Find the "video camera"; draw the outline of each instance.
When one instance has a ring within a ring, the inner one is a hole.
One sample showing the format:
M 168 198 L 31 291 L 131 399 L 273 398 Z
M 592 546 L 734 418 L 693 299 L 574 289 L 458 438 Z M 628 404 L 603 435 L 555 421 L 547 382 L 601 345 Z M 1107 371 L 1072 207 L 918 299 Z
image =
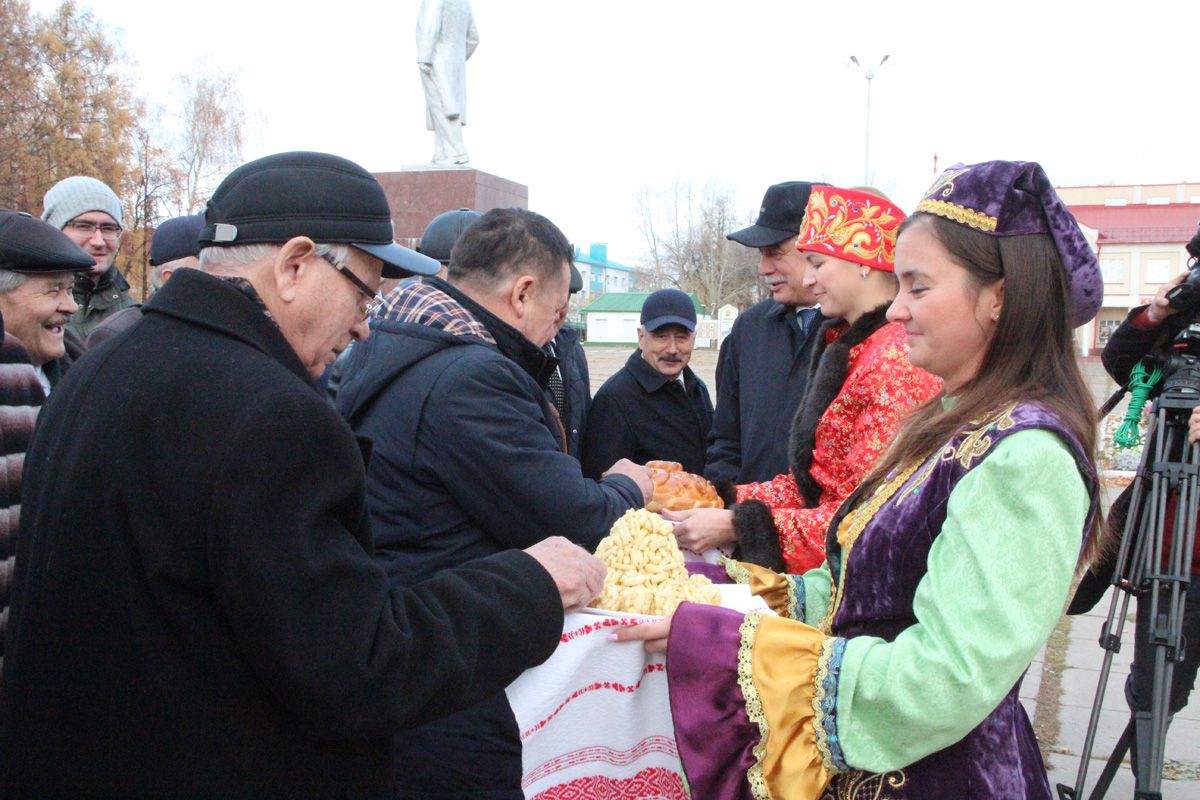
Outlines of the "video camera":
M 1171 307 L 1185 313 L 1192 313 L 1200 308 L 1200 225 L 1196 233 L 1185 247 L 1190 257 L 1188 278 L 1178 286 L 1169 291 L 1167 297 Z

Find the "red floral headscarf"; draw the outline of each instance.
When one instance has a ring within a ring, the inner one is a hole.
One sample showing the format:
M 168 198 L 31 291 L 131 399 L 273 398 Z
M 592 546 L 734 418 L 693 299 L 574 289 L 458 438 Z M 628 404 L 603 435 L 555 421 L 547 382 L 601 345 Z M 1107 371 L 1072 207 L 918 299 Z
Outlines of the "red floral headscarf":
M 797 241 L 797 250 L 818 252 L 887 272 L 894 272 L 895 248 L 899 223 L 905 219 L 906 214 L 888 200 L 866 192 L 827 186 L 813 186 Z

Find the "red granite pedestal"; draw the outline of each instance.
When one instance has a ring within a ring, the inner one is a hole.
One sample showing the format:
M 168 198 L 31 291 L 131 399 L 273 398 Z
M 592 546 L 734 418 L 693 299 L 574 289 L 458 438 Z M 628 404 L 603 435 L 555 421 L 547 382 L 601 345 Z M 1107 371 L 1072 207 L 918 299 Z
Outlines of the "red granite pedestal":
M 472 168 L 446 168 L 418 167 L 395 172 L 373 173 L 384 189 L 391 208 L 397 241 L 408 246 L 415 246 L 428 223 L 441 212 L 461 208 L 469 208 L 482 213 L 493 208 L 504 207 L 528 208 L 528 186 Z

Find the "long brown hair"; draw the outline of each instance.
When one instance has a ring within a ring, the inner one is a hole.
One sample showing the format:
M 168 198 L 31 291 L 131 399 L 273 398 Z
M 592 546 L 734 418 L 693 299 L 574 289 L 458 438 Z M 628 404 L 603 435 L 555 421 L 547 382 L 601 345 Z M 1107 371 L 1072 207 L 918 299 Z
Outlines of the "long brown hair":
M 977 375 L 961 387 L 955 407 L 945 412 L 938 397 L 913 411 L 865 483 L 871 488 L 880 483 L 889 472 L 922 461 L 945 444 L 973 421 L 985 419 L 1012 402 L 1037 401 L 1057 415 L 1080 443 L 1091 465 L 1095 464 L 1097 421 L 1090 393 L 1080 371 L 1073 349 L 1069 294 L 1059 255 L 1050 236 L 1043 234 L 994 237 L 931 214 L 917 213 L 904 220 L 898 233 L 923 225 L 948 252 L 951 259 L 967 271 L 970 282 L 977 291 L 1004 279 L 1004 303 Z M 1089 562 L 1102 545 L 1103 520 L 1098 512 L 1081 567 Z

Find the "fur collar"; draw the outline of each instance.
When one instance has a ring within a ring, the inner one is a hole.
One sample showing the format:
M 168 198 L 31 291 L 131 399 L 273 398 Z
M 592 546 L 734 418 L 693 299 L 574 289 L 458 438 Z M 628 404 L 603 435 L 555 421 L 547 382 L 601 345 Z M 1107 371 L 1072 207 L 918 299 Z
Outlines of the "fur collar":
M 831 329 L 846 323 L 840 319 L 827 320 L 820 328 L 810 364 L 805 393 L 793 421 L 790 438 L 790 462 L 793 476 L 807 507 L 818 505 L 822 487 L 810 476 L 816 428 L 824 412 L 842 390 L 849 369 L 849 350 L 863 342 L 886 323 L 887 303 L 863 314 L 836 339 L 828 345 L 826 333 Z

